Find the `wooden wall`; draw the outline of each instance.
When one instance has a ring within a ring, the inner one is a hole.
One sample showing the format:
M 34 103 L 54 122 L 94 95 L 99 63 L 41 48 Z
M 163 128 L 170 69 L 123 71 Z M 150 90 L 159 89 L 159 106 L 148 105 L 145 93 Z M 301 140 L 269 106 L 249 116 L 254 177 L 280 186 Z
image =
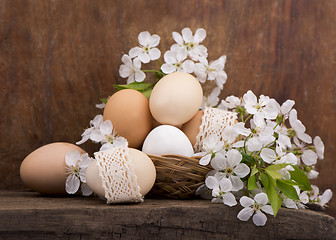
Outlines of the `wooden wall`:
M 164 51 L 173 43 L 171 31 L 180 31 L 185 27 L 191 27 L 194 31 L 199 27 L 205 28 L 208 35 L 204 43 L 208 48 L 209 59 L 215 59 L 225 53 L 228 58 L 226 68 L 228 79 L 221 97 L 233 94 L 241 97 L 249 88 L 258 94 L 264 93 L 282 102 L 289 98 L 295 100 L 299 118 L 306 125 L 308 133 L 313 136 L 320 135 L 326 146 L 325 159 L 317 165 L 321 175 L 315 183 L 322 189 L 331 188 L 336 194 L 336 125 L 336 0 L 312 0 L 280 1 L 258 0 L 254 1 L 242 0 L 229 1 L 193 0 L 184 1 L 174 0 L 130 0 L 102 1 L 80 0 L 76 1 L 60 0 L 0 0 L 0 176 L 0 189 L 19 189 L 23 187 L 19 177 L 19 166 L 24 157 L 37 148 L 48 143 L 58 141 L 76 142 L 80 139 L 80 135 L 91 119 L 100 112 L 95 106 L 101 97 L 106 97 L 114 92 L 113 84 L 126 82 L 118 76 L 121 55 L 137 44 L 137 34 L 144 30 L 161 35 L 160 49 Z M 330 205 L 329 213 L 336 217 L 336 201 L 335 196 Z M 93 151 L 96 147 L 86 143 L 87 150 Z

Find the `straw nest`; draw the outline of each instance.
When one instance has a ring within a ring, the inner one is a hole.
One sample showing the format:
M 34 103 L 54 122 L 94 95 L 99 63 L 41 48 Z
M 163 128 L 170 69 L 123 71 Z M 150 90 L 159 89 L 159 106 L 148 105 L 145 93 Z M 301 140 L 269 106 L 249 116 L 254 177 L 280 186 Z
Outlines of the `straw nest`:
M 156 167 L 156 171 L 157 175 L 155 184 L 150 193 L 150 197 L 163 198 L 186 199 L 190 199 L 195 197 L 195 192 L 200 185 L 204 184 L 205 177 L 208 172 L 213 169 L 209 166 L 200 166 L 199 161 L 200 157 L 186 157 L 184 156 L 167 154 L 159 156 L 155 155 L 148 155 L 151 159 Z

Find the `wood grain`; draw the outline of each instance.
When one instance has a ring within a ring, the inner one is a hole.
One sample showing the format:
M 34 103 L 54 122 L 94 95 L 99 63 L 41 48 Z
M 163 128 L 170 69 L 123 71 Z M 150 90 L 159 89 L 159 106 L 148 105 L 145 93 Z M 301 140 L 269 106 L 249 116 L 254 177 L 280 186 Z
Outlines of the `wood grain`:
M 83 129 L 88 126 L 89 120 L 101 112 L 94 107 L 101 97 L 106 97 L 114 92 L 113 84 L 126 82 L 117 75 L 122 54 L 127 53 L 130 48 L 137 45 L 137 34 L 144 30 L 161 35 L 160 49 L 165 52 L 173 42 L 171 31 L 180 31 L 187 26 L 195 31 L 199 27 L 206 28 L 208 36 L 203 44 L 208 47 L 209 59 L 215 59 L 224 54 L 228 57 L 226 68 L 228 79 L 221 97 L 232 95 L 242 96 L 249 88 L 258 95 L 262 93 L 282 102 L 289 98 L 295 100 L 299 118 L 306 125 L 308 133 L 313 136 L 320 135 L 326 146 L 325 160 L 317 165 L 321 175 L 315 183 L 323 190 L 330 187 L 336 193 L 335 157 L 336 153 L 336 131 L 334 126 L 336 121 L 336 1 L 322 0 L 318 1 L 308 0 L 278 1 L 258 0 L 254 1 L 240 0 L 232 1 L 190 0 L 183 2 L 176 0 L 137 0 L 96 1 L 84 0 L 78 1 L 56 0 L 0 0 L 0 131 L 1 135 L 0 148 L 0 189 L 22 188 L 18 170 L 21 162 L 31 151 L 47 143 L 58 141 L 74 142 L 79 140 Z M 330 204 L 329 213 L 336 217 L 336 202 L 334 198 Z M 88 143 L 83 146 L 90 152 L 94 151 L 98 146 Z
M 7 239 L 331 239 L 335 239 L 336 229 L 335 219 L 323 213 L 309 210 L 280 209 L 276 218 L 269 216 L 266 225 L 262 227 L 256 227 L 251 220 L 243 222 L 236 217 L 242 206 L 230 207 L 221 204 L 213 204 L 205 200 L 160 200 L 146 199 L 144 203 L 136 204 L 126 204 L 106 205 L 102 199 L 91 197 L 44 197 L 36 193 L 26 192 L 8 192 L 0 191 L 0 239 Z

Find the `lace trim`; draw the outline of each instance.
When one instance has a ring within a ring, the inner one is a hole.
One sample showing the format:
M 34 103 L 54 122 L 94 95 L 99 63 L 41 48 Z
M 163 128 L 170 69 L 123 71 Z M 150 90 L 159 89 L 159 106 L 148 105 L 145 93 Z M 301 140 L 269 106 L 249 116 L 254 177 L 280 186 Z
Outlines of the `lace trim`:
M 224 110 L 216 108 L 210 108 L 208 107 L 204 109 L 204 113 L 202 117 L 202 122 L 200 126 L 199 131 L 196 137 L 196 144 L 195 142 L 194 148 L 195 152 L 200 152 L 202 149 L 202 144 L 204 139 L 209 135 L 217 135 L 222 141 L 222 133 L 227 126 L 231 126 L 235 124 L 235 120 L 237 119 L 237 113 Z
M 132 202 L 143 202 L 143 197 L 140 193 L 140 188 L 137 182 L 137 177 L 136 177 L 133 164 L 129 157 L 129 151 L 126 145 L 123 146 L 114 147 L 107 150 L 95 153 L 95 158 L 97 162 L 99 173 L 103 183 L 103 187 L 105 191 L 105 196 L 107 200 L 107 204 L 113 203 Z

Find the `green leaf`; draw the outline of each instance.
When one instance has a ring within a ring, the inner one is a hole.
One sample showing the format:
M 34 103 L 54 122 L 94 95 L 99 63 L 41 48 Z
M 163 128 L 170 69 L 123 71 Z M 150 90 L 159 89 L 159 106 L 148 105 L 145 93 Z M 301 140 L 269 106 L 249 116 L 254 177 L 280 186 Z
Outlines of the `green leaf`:
M 250 177 L 251 176 L 252 176 L 256 174 L 257 172 L 258 174 L 258 168 L 257 170 L 256 165 L 254 165 L 252 169 Z
M 269 184 L 269 180 L 268 176 L 264 173 L 261 173 L 260 175 L 260 179 L 265 189 L 268 188 Z
M 146 97 L 148 100 L 151 94 L 152 90 L 153 89 L 149 88 L 143 91 L 140 92 L 143 93 Z
M 296 186 L 301 186 L 303 185 L 292 180 L 287 180 L 281 179 L 281 181 L 289 185 Z
M 281 199 L 278 195 L 274 185 L 270 183 L 272 182 L 270 181 L 274 181 L 274 179 L 270 179 L 271 176 L 264 173 L 261 173 L 260 175 L 260 179 L 264 187 L 270 203 L 272 207 L 274 215 L 275 217 L 277 213 L 281 206 Z
M 297 192 L 295 188 L 290 184 L 288 184 L 284 181 L 281 179 L 279 180 L 277 180 L 277 186 L 281 192 L 287 196 L 289 198 L 295 200 L 300 200 L 297 194 Z
M 275 217 L 277 213 L 281 206 L 282 200 L 281 202 L 281 198 L 278 195 L 277 191 L 276 190 L 274 185 L 269 184 L 269 186 L 266 190 L 266 195 L 267 193 L 268 198 L 273 210 L 274 215 Z
M 253 175 L 249 177 L 248 182 L 248 190 L 253 190 L 259 187 L 257 186 L 256 181 L 256 175 Z
M 271 176 L 272 176 L 273 179 L 281 179 L 282 178 L 281 174 L 271 169 L 267 169 L 266 167 L 265 171 Z
M 245 153 L 242 153 L 243 159 L 242 157 L 242 162 L 249 163 L 255 162 L 255 159 L 251 156 Z
M 286 163 L 282 163 L 280 164 L 276 164 L 268 166 L 265 170 L 267 171 L 268 169 L 271 170 L 276 171 L 282 169 L 287 166 L 291 164 Z
M 128 89 L 133 89 L 139 91 L 143 91 L 149 88 L 151 88 L 155 85 L 151 83 L 139 82 L 131 82 L 133 83 L 122 85 L 113 85 L 117 88 L 118 92 L 119 90 Z
M 309 180 L 304 171 L 299 168 L 300 167 L 294 166 L 292 167 L 296 170 L 292 171 L 289 171 L 291 176 L 291 179 L 295 181 L 300 184 L 299 186 L 301 190 L 305 191 L 309 191 L 313 188 L 311 188 L 311 184 Z
M 109 98 L 109 97 L 105 99 L 103 98 L 101 98 L 100 101 L 105 104 L 106 104 Z

